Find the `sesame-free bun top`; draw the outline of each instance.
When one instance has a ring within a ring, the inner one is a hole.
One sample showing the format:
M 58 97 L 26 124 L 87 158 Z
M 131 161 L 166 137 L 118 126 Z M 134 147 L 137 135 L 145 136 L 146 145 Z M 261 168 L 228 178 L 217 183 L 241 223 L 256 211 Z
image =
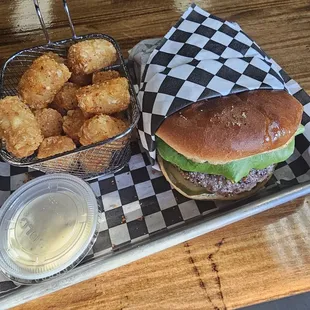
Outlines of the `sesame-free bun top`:
M 201 163 L 207 161 L 212 164 L 222 164 L 254 155 L 271 151 L 284 146 L 293 138 L 301 122 L 303 107 L 295 98 L 284 91 L 257 90 L 196 102 L 166 118 L 155 134 L 178 152 L 193 161 Z

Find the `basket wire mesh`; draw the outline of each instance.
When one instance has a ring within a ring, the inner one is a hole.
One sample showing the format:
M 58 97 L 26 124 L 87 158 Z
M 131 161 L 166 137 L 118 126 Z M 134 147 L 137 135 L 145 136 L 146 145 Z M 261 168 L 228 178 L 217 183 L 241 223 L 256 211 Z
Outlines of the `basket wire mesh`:
M 126 165 L 130 157 L 130 143 L 132 135 L 140 115 L 135 91 L 119 47 L 116 41 L 108 35 L 102 34 L 91 34 L 80 36 L 76 35 L 67 4 L 66 0 L 63 0 L 64 9 L 67 15 L 72 34 L 72 38 L 67 39 L 55 42 L 51 42 L 49 35 L 43 20 L 38 1 L 33 0 L 47 43 L 47 44 L 26 49 L 18 52 L 8 59 L 3 66 L 1 73 L 1 78 L 0 91 L 1 97 L 17 95 L 17 87 L 21 77 L 33 61 L 33 60 L 47 52 L 53 52 L 65 58 L 69 47 L 73 44 L 82 41 L 92 39 L 103 39 L 107 40 L 113 44 L 117 52 L 118 59 L 114 65 L 105 68 L 102 70 L 117 70 L 121 76 L 125 77 L 129 80 L 130 104 L 124 116 L 129 124 L 128 128 L 122 133 L 110 139 L 88 146 L 79 147 L 72 151 L 60 154 L 44 159 L 38 159 L 35 154 L 29 157 L 20 159 L 15 157 L 6 150 L 5 142 L 2 142 L 1 147 L 0 154 L 3 160 L 15 166 L 23 167 L 27 167 L 47 173 L 69 173 L 84 179 L 90 179 L 98 176 L 115 172 L 119 170 Z

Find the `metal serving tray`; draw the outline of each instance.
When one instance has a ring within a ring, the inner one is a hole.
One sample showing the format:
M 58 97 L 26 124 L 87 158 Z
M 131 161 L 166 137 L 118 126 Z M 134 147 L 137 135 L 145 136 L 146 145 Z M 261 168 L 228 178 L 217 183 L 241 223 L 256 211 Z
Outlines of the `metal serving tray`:
M 11 283 L 12 290 L 3 293 L 0 297 L 1 309 L 6 309 L 75 284 L 165 249 L 233 223 L 310 193 L 310 182 L 292 186 L 290 182 L 277 183 L 273 184 L 248 199 L 232 202 L 202 202 L 189 200 L 177 194 L 163 178 L 161 174 L 151 170 L 145 157 L 139 150 L 136 143 L 132 143 L 133 154 L 127 167 L 116 174 L 105 177 L 95 181 L 91 181 L 90 185 L 103 203 L 101 209 L 100 232 L 92 251 L 81 265 L 69 273 L 45 283 L 31 286 L 16 287 Z M 17 187 L 22 184 L 25 177 L 34 176 L 33 172 L 19 173 L 21 168 L 14 168 L 14 173 L 7 182 L 16 183 Z M 131 177 L 132 181 L 125 184 Z
M 275 176 L 270 179 L 266 187 L 252 197 L 234 202 L 193 201 L 182 196 L 169 185 L 160 172 L 152 170 L 149 160 L 136 141 L 131 142 L 132 155 L 128 164 L 119 172 L 101 177 L 89 182 L 100 203 L 100 231 L 96 242 L 92 250 L 82 263 L 69 273 L 38 285 L 17 287 L 15 284 L 0 277 L 0 309 L 6 309 L 91 278 L 98 275 L 204 234 L 267 210 L 302 196 L 310 193 L 310 165 L 309 142 L 303 134 L 296 138 L 296 147 L 295 152 L 291 159 L 276 168 Z M 41 174 L 28 168 L 11 166 L 7 163 L 0 162 L 0 206 L 11 193 L 28 180 Z M 294 96 L 304 104 L 310 103 L 309 96 L 300 88 L 294 86 Z M 309 122 L 310 118 L 305 113 L 302 121 L 304 125 Z M 289 77 L 285 75 L 285 82 L 289 85 L 295 85 Z

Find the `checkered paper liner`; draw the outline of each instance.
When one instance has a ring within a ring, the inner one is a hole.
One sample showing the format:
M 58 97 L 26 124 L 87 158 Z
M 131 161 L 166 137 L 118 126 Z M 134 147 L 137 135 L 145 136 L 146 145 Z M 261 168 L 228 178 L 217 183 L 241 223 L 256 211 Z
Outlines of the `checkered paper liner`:
M 287 90 L 304 105 L 305 110 L 302 122 L 306 127 L 305 133 L 296 137 L 296 146 L 294 154 L 284 163 L 278 165 L 274 174 L 263 191 L 245 200 L 234 202 L 193 201 L 181 195 L 165 180 L 160 171 L 154 170 L 146 151 L 137 141 L 132 143 L 132 156 L 127 166 L 118 173 L 100 178 L 89 182 L 98 199 L 100 207 L 100 231 L 96 242 L 93 248 L 81 264 L 86 264 L 94 258 L 112 253 L 116 255 L 120 248 L 136 244 L 143 239 L 151 239 L 159 234 L 167 234 L 175 228 L 202 217 L 206 219 L 228 207 L 234 208 L 284 187 L 289 187 L 310 180 L 310 156 L 308 152 L 310 133 L 309 127 L 310 121 L 310 98 L 301 87 L 280 68 L 280 74 Z M 26 168 L 19 168 L 11 166 L 4 162 L 0 162 L 0 206 L 7 199 L 9 195 L 29 180 L 43 173 Z M 143 42 L 132 50 L 131 59 L 140 60 L 142 64 L 133 68 L 137 73 L 143 66 L 143 61 L 147 61 L 154 48 L 159 46 L 160 40 Z M 0 295 L 19 288 L 0 274 Z M 198 7 L 192 7 L 194 11 Z
M 152 169 L 148 157 L 136 140 L 131 144 L 132 156 L 127 166 L 117 173 L 88 182 L 98 198 L 100 213 L 99 220 L 100 226 L 98 238 L 91 251 L 84 260 L 85 264 L 94 257 L 116 251 L 122 247 L 149 237 L 159 232 L 167 231 L 172 228 L 182 224 L 195 217 L 207 214 L 218 209 L 215 203 L 211 202 L 206 203 L 193 201 L 182 196 L 169 185 L 160 172 Z M 28 168 L 22 168 L 11 166 L 4 162 L 0 162 L 0 205 L 2 205 L 9 195 L 28 181 L 43 174 Z M 0 295 L 15 288 L 16 284 L 6 279 L 0 272 Z
M 197 101 L 252 90 L 262 89 L 275 90 L 286 90 L 292 94 L 296 90 L 287 87 L 285 81 L 285 75 L 281 67 L 272 59 L 250 38 L 244 33 L 238 24 L 223 20 L 205 11 L 193 4 L 161 40 L 158 40 L 153 48 L 149 42 L 144 42 L 144 52 L 135 47 L 130 55 L 140 88 L 138 94 L 138 98 L 142 114 L 138 126 L 140 138 L 143 146 L 149 153 L 154 168 L 160 169 L 156 163 L 156 152 L 155 133 L 166 117 Z

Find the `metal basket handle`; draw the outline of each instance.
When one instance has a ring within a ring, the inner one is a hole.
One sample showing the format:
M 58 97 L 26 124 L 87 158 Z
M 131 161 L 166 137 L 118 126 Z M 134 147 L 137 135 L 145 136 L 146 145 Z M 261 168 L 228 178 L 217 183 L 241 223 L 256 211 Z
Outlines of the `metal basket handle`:
M 75 31 L 75 30 L 71 17 L 67 3 L 67 1 L 65 0 L 63 0 L 63 3 L 64 9 L 66 13 L 70 27 L 72 35 L 73 38 L 75 39 L 77 37 Z
M 51 41 L 46 27 L 44 21 L 40 8 L 38 0 L 33 0 L 36 12 L 38 17 L 44 34 L 46 39 L 47 43 L 51 43 Z M 69 24 L 71 30 L 72 36 L 74 39 L 77 38 L 72 20 L 70 14 L 68 6 L 66 0 L 63 0 L 63 4 L 64 10 L 67 16 Z

